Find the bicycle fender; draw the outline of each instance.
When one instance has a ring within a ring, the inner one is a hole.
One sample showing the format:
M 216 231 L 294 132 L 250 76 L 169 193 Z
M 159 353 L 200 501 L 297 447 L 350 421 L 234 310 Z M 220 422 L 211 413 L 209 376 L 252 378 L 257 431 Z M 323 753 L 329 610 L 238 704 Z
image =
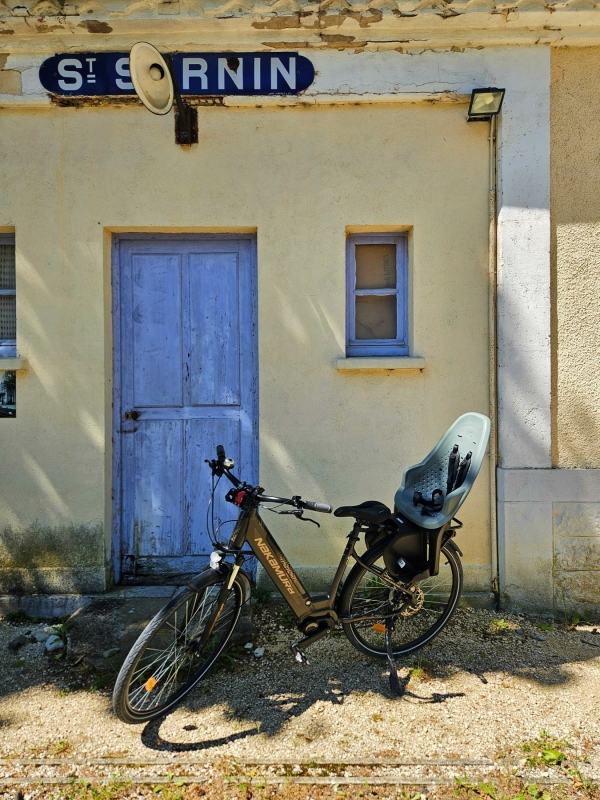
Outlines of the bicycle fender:
M 361 561 L 365 562 L 376 556 L 382 556 L 384 552 L 393 540 L 394 536 L 393 534 L 388 537 L 386 537 L 370 548 L 363 554 L 360 557 Z M 450 546 L 461 557 L 463 557 L 463 553 L 453 539 L 449 539 L 443 544 Z M 357 562 L 352 568 L 344 584 L 347 582 L 352 574 L 361 570 L 362 568 L 361 564 Z M 425 575 L 416 576 L 417 580 Z
M 458 546 L 454 541 L 453 539 L 450 539 L 444 543 L 445 546 L 449 546 L 453 548 L 460 557 L 464 557 L 462 552 Z
M 359 556 L 362 562 L 366 561 L 366 559 L 376 555 L 381 556 L 393 537 L 393 534 L 383 539 L 372 547 L 368 549 L 365 553 Z M 359 562 L 356 562 L 350 571 L 340 591 L 340 598 L 345 585 L 353 574 L 362 570 L 363 568 Z

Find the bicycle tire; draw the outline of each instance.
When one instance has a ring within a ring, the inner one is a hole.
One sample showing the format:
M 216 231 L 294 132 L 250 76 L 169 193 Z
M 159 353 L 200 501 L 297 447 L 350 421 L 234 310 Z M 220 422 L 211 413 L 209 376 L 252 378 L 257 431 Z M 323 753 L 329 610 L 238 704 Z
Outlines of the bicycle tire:
M 229 575 L 224 576 L 214 570 L 207 570 L 196 581 L 196 588 L 184 587 L 151 620 L 133 646 L 121 668 L 113 692 L 113 710 L 121 721 L 131 724 L 139 724 L 160 716 L 180 702 L 210 670 L 229 641 L 239 618 L 246 592 L 239 573 L 227 595 L 211 636 L 199 652 L 193 645 L 203 633 L 204 627 L 214 611 L 217 598 L 225 580 L 229 580 Z M 151 646 L 160 644 L 163 640 L 169 644 L 164 652 L 165 659 L 161 661 L 160 650 Z M 147 661 L 149 651 L 153 653 Z
M 399 614 L 395 621 L 393 637 L 393 651 L 395 656 L 405 655 L 426 645 L 445 627 L 455 610 L 462 590 L 463 578 L 462 567 L 458 553 L 452 544 L 448 543 L 441 549 L 440 572 L 438 576 L 427 579 L 419 584 L 423 595 L 422 601 L 417 609 L 409 609 L 404 616 Z M 382 611 L 381 628 L 386 613 L 393 612 L 393 606 L 384 607 L 390 596 L 390 587 L 358 563 L 352 570 L 344 586 L 340 600 L 340 616 L 347 617 Z M 367 622 L 342 622 L 344 632 L 353 646 L 366 655 L 378 658 L 387 658 L 384 633 L 375 629 L 375 620 Z M 369 567 L 380 562 L 379 567 L 384 567 L 381 551 L 375 551 L 370 557 L 365 556 L 361 558 Z M 449 585 L 446 598 L 440 589 Z M 363 586 L 363 598 L 357 595 L 361 590 Z M 435 599 L 440 594 L 442 599 Z

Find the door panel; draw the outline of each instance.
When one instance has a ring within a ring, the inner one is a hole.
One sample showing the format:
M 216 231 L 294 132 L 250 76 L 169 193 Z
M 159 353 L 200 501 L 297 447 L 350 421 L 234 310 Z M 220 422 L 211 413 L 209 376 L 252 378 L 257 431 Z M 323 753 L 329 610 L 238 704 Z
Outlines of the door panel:
M 140 425 L 133 438 L 135 455 L 134 524 L 138 554 L 165 556 L 178 555 L 181 551 L 183 527 L 183 486 L 184 456 L 183 427 L 186 423 L 182 421 L 161 420 L 157 421 L 147 421 Z
M 134 406 L 176 406 L 182 403 L 182 365 L 181 350 L 182 346 L 181 317 L 181 263 L 178 257 L 149 254 L 144 257 L 133 255 L 132 260 L 132 311 L 134 391 Z
M 240 400 L 239 369 L 239 320 L 238 315 L 239 293 L 238 260 L 231 255 L 216 261 L 212 255 L 190 254 L 190 296 L 202 298 L 200 303 L 190 305 L 190 321 L 192 348 L 190 380 L 191 405 L 238 405 Z
M 204 461 L 214 457 L 216 444 L 223 444 L 236 463 L 237 470 L 248 482 L 257 481 L 257 403 L 255 257 L 252 237 L 198 237 L 121 237 L 116 248 L 114 279 L 115 329 L 115 572 L 126 582 L 182 582 L 184 574 L 202 569 L 212 548 L 207 529 L 207 511 L 210 492 L 210 473 Z M 224 502 L 225 486 L 213 509 L 216 524 L 236 516 L 234 507 Z M 231 523 L 223 527 L 224 539 L 231 533 Z

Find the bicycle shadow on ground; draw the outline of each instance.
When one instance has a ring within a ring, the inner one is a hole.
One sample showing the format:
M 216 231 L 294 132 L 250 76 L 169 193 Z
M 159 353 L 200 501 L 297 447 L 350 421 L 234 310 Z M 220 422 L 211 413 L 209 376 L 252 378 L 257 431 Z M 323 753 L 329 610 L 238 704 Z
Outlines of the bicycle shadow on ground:
M 387 713 L 398 714 L 399 720 L 415 712 L 423 716 L 432 705 L 441 704 L 460 710 L 463 698 L 479 697 L 481 692 L 497 693 L 498 688 L 528 692 L 531 688 L 567 687 L 576 679 L 567 666 L 600 657 L 600 648 L 592 646 L 593 634 L 575 631 L 540 634 L 539 621 L 510 618 L 513 628 L 489 628 L 494 616 L 461 609 L 454 625 L 443 632 L 433 642 L 410 657 L 398 660 L 400 675 L 406 690 L 402 698 L 391 698 L 385 661 L 374 661 L 357 652 L 343 636 L 334 636 L 316 643 L 308 653 L 311 664 L 306 668 L 295 663 L 283 639 L 293 640 L 292 630 L 279 633 L 278 642 L 267 644 L 265 658 L 258 660 L 249 654 L 234 664 L 222 665 L 206 684 L 197 688 L 182 703 L 175 718 L 171 713 L 148 724 L 142 732 L 142 743 L 151 750 L 184 752 L 207 751 L 262 734 L 272 738 L 288 727 L 307 744 L 335 733 L 335 726 L 322 711 L 328 707 L 343 707 L 351 697 L 347 713 L 353 713 L 355 695 L 367 695 L 374 710 L 383 703 Z M 366 712 L 365 720 L 369 721 L 373 715 Z
M 400 720 L 414 713 L 425 723 L 425 716 L 437 706 L 459 715 L 469 701 L 484 695 L 492 702 L 499 692 L 504 697 L 538 689 L 559 689 L 567 703 L 572 691 L 580 691 L 582 666 L 591 661 L 600 666 L 600 636 L 587 629 L 567 630 L 561 622 L 547 632 L 548 621 L 460 608 L 447 628 L 432 643 L 397 663 L 405 676 L 411 670 L 411 680 L 403 699 L 391 699 L 385 661 L 373 661 L 354 649 L 339 630 L 309 648 L 309 668 L 296 664 L 288 645 L 299 637 L 287 618 L 284 605 L 271 604 L 261 610 L 255 609 L 257 632 L 253 642 L 266 648 L 264 658 L 256 658 L 238 645 L 238 654 L 232 651 L 208 680 L 202 682 L 172 713 L 144 727 L 141 741 L 150 751 L 220 752 L 232 745 L 241 751 L 261 734 L 267 737 L 261 748 L 268 754 L 270 738 L 280 733 L 289 739 L 314 746 L 339 732 L 331 708 L 339 709 L 338 720 L 347 726 L 355 713 L 357 727 L 369 722 L 379 706 Z M 110 605 L 88 609 L 71 631 L 73 648 L 88 648 L 104 673 L 76 658 L 57 661 L 38 652 L 43 645 L 29 644 L 14 654 L 8 652 L 7 642 L 28 629 L 24 626 L 4 628 L 4 656 L 8 674 L 0 687 L 0 699 L 10 703 L 0 707 L 0 727 L 7 732 L 18 727 L 18 717 L 9 701 L 39 686 L 55 690 L 47 698 L 50 719 L 78 694 L 84 702 L 96 680 L 100 681 L 106 718 L 113 721 L 109 697 L 121 659 L 129 647 L 131 639 L 121 641 L 121 653 L 107 660 L 101 653 L 120 639 L 123 619 L 131 628 L 132 603 L 128 600 L 116 614 Z M 142 616 L 136 629 L 130 631 L 132 638 L 143 624 Z
M 253 697 L 227 690 L 227 708 L 224 715 L 231 726 L 245 726 L 244 730 L 233 732 L 229 735 L 193 742 L 179 742 L 171 740 L 162 728 L 172 714 L 168 713 L 147 724 L 142 732 L 141 741 L 148 748 L 156 751 L 183 752 L 205 751 L 261 734 L 272 736 L 280 732 L 285 725 L 308 712 L 321 702 L 343 707 L 346 699 L 352 693 L 369 691 L 376 692 L 384 697 L 391 697 L 387 683 L 387 673 L 382 673 L 380 667 L 374 664 L 374 679 L 366 681 L 360 675 L 345 673 L 343 680 L 314 674 L 299 666 L 300 675 L 294 674 L 291 670 L 280 673 L 281 684 L 279 693 L 268 696 L 261 692 Z M 425 687 L 420 687 L 415 691 L 408 689 L 410 674 L 405 668 L 401 680 L 406 693 L 398 701 L 420 704 L 437 704 L 466 696 L 464 692 L 428 692 Z M 212 692 L 196 691 L 182 705 L 187 715 L 197 715 L 207 711 L 219 701 Z M 303 736 L 309 742 L 312 732 L 316 738 L 326 734 L 322 724 L 312 722 Z M 198 730 L 197 726 L 193 723 L 182 726 L 185 731 Z M 220 696 L 222 705 L 223 686 L 221 682 Z M 283 689 L 284 685 L 289 687 L 288 692 Z

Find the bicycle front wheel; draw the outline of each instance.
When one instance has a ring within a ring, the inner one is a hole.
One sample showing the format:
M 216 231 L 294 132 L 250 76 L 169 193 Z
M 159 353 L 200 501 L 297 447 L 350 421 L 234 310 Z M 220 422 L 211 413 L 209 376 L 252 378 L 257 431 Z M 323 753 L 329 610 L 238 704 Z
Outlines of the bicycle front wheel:
M 450 545 L 442 547 L 439 574 L 420 582 L 413 605 L 400 612 L 405 596 L 376 575 L 357 565 L 349 575 L 343 590 L 340 605 L 341 617 L 373 616 L 369 621 L 344 623 L 343 628 L 350 642 L 360 651 L 373 657 L 386 657 L 384 624 L 386 616 L 398 612 L 394 619 L 392 638 L 393 653 L 397 656 L 404 655 L 425 645 L 439 633 L 448 622 L 457 605 L 462 588 L 462 567 L 456 550 Z M 368 565 L 384 570 L 385 566 L 382 556 L 375 554 Z
M 218 600 L 225 580 L 229 580 L 229 574 L 225 577 L 213 570 L 207 570 L 199 581 L 196 589 L 184 588 L 155 616 L 141 634 L 128 655 L 117 678 L 113 694 L 113 709 L 120 720 L 133 724 L 145 722 L 160 715 L 177 704 L 208 672 L 224 649 L 238 621 L 244 600 L 244 588 L 238 575 L 218 609 Z M 212 629 L 204 645 L 199 645 L 207 625 L 212 624 Z

